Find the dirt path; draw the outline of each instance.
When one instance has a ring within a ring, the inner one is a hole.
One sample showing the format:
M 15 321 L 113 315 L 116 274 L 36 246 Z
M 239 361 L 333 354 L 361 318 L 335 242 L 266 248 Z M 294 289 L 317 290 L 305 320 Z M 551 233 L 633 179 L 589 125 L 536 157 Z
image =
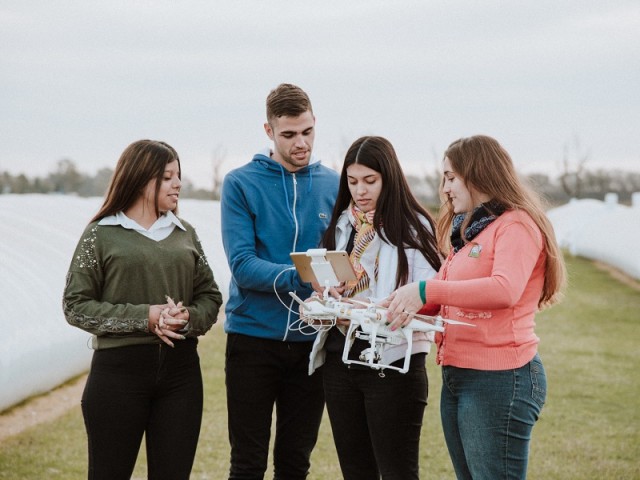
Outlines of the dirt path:
M 45 394 L 30 399 L 23 403 L 0 414 L 0 442 L 25 430 L 40 423 L 50 421 L 65 413 L 72 408 L 79 406 L 87 375 L 83 375 Z
M 598 261 L 593 261 L 594 264 L 598 269 L 606 271 L 615 279 L 627 285 L 636 290 L 640 291 L 640 281 L 639 281 L 619 270 L 611 266 Z

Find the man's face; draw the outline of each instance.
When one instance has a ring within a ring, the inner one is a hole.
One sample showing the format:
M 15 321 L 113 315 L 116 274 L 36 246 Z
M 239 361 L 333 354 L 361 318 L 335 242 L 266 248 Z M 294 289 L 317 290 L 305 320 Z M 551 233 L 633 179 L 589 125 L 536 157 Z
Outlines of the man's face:
M 273 159 L 282 165 L 290 172 L 294 172 L 308 165 L 310 160 L 315 136 L 315 119 L 311 111 L 307 111 L 296 117 L 282 116 L 271 119 L 271 123 L 265 123 L 264 127 L 267 134 L 274 143 Z

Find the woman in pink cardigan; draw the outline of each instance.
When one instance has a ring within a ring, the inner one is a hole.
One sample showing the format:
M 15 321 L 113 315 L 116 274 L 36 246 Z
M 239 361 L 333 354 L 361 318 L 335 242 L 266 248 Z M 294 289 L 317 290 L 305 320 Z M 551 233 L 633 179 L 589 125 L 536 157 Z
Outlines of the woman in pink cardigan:
M 454 141 L 445 153 L 441 194 L 443 202 L 438 222 L 438 239 L 440 248 L 447 257 L 439 272 L 433 279 L 409 284 L 400 288 L 389 297 L 392 328 L 398 328 L 411 320 L 406 314 L 415 312 L 427 305 L 439 304 L 442 317 L 474 323 L 476 328 L 452 325 L 445 327 L 445 332 L 436 336 L 438 351 L 436 361 L 442 366 L 441 419 L 450 456 L 458 479 L 500 479 L 525 478 L 531 432 L 544 403 L 546 394 L 546 375 L 537 350 L 539 339 L 534 332 L 535 312 L 556 302 L 565 283 L 565 267 L 552 227 L 540 204 L 539 198 L 519 181 L 509 154 L 491 137 L 475 136 Z

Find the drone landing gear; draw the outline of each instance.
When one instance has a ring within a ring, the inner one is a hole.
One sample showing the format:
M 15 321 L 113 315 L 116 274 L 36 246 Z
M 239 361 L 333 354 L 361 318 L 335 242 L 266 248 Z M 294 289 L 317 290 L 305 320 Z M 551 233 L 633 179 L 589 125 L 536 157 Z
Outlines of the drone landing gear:
M 343 352 L 342 359 L 345 364 L 352 364 L 363 365 L 374 369 L 379 370 L 379 376 L 383 378 L 385 369 L 391 369 L 404 373 L 408 372 L 413 342 L 413 329 L 403 329 L 392 331 L 387 326 L 369 319 L 365 319 L 359 322 L 352 321 L 347 332 Z M 397 345 L 405 342 L 407 343 L 407 349 L 402 367 L 382 363 L 382 354 L 383 350 L 386 345 Z M 359 356 L 358 360 L 350 359 L 349 354 L 356 338 L 369 342 L 370 346 L 362 351 Z

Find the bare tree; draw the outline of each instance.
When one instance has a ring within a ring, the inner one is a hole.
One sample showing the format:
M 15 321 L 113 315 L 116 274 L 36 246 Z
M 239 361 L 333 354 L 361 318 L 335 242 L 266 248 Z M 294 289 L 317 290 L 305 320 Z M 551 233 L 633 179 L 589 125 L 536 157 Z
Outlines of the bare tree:
M 353 141 L 343 134 L 342 133 L 340 141 L 340 149 L 338 152 L 337 157 L 334 157 L 332 164 L 332 168 L 339 173 L 341 173 L 344 164 L 344 160 L 348 151 L 354 140 Z
M 590 158 L 590 151 L 583 151 L 579 137 L 575 136 L 573 144 L 573 153 L 569 145 L 565 143 L 563 151 L 562 172 L 559 178 L 560 183 L 567 196 L 575 198 L 581 198 L 585 180 L 586 165 Z M 572 159 L 572 153 L 575 158 Z
M 214 201 L 220 199 L 223 176 L 221 170 L 221 168 L 226 158 L 227 154 L 226 148 L 222 145 L 218 144 L 214 150 L 212 155 L 213 177 L 213 186 L 212 193 Z
M 436 204 L 439 204 L 439 192 L 442 175 L 440 162 L 441 158 L 435 147 L 432 146 L 431 150 L 432 162 L 427 163 L 426 170 L 423 175 L 423 179 L 429 189 L 430 200 Z

